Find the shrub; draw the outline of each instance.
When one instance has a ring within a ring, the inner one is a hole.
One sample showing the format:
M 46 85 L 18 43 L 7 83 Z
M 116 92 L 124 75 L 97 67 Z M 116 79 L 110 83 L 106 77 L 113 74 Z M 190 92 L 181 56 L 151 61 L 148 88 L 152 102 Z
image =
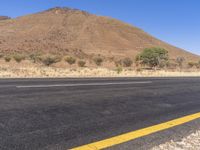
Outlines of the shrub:
M 182 68 L 183 67 L 183 63 L 185 60 L 185 58 L 183 57 L 177 57 L 176 61 L 179 67 Z
M 81 60 L 79 61 L 78 62 L 78 66 L 81 67 L 85 67 L 86 62 L 82 60 Z
M 14 55 L 13 57 L 15 61 L 19 63 L 26 58 L 24 57 L 26 56 L 20 55 Z
M 0 54 L 0 58 L 3 58 L 4 56 L 1 52 Z
M 41 60 L 44 65 L 49 66 L 60 61 L 61 59 L 59 57 L 55 56 L 46 56 L 42 58 L 41 59 Z
M 192 67 L 196 66 L 196 63 L 192 62 L 188 62 L 189 69 L 190 68 L 194 68 Z
M 41 57 L 40 54 L 32 54 L 30 55 L 29 56 L 30 60 L 34 63 L 41 61 Z
M 101 65 L 103 61 L 103 59 L 99 57 L 95 57 L 97 58 L 94 58 L 94 61 L 97 66 L 101 66 Z
M 121 67 L 122 66 L 122 62 L 123 61 L 119 60 L 114 62 L 116 67 Z
M 71 57 L 66 57 L 65 60 L 68 64 L 73 65 L 71 64 L 75 64 L 76 60 L 75 58 Z
M 136 61 L 140 63 L 141 64 L 146 65 L 150 67 L 154 67 L 159 66 L 160 63 L 168 60 L 168 51 L 162 48 L 147 48 L 145 49 L 144 49 L 142 53 L 136 56 Z
M 121 67 L 117 67 L 116 70 L 119 75 L 123 70 L 123 68 Z
M 5 56 L 4 59 L 6 62 L 10 62 L 11 61 L 11 57 L 9 56 Z
M 125 58 L 121 61 L 123 62 L 123 66 L 126 67 L 130 67 L 133 63 L 133 61 L 129 58 Z

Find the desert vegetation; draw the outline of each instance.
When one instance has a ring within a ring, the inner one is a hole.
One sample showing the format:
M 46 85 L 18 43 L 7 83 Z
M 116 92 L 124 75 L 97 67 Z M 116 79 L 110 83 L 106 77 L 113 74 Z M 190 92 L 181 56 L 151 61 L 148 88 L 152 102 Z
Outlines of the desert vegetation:
M 4 58 L 5 62 L 10 62 L 11 61 L 11 57 L 9 56 L 5 56 Z
M 168 60 L 169 60 L 168 51 L 162 48 L 148 48 L 144 49 L 142 53 L 136 56 L 136 61 L 139 62 L 140 65 L 147 66 L 151 68 L 155 68 L 160 66 L 164 67 Z
M 46 56 L 41 57 L 41 60 L 44 65 L 49 66 L 62 60 L 61 59 L 61 58 L 57 56 L 48 55 Z
M 70 56 L 66 56 L 68 57 L 65 57 L 65 61 L 70 65 L 72 65 L 76 63 L 76 59 Z
M 69 55 L 47 54 L 40 53 L 22 54 L 16 54 L 18 53 L 10 54 L 0 54 L 0 60 L 2 64 L 5 64 L 5 66 L 10 66 L 10 73 L 6 73 L 9 75 L 14 69 L 13 73 L 13 77 L 18 67 L 18 75 L 20 75 L 21 71 L 25 74 L 30 74 L 30 70 L 31 66 L 35 69 L 31 70 L 33 76 L 37 69 L 39 73 L 45 73 L 40 76 L 60 76 L 55 72 L 59 71 L 62 76 L 65 76 L 64 71 L 68 74 L 78 76 L 78 74 L 82 75 L 86 74 L 89 76 L 127 76 L 131 75 L 138 76 L 165 76 L 165 74 L 171 76 L 175 76 L 179 73 L 181 75 L 188 75 L 192 72 L 200 73 L 200 61 L 189 61 L 182 56 L 178 56 L 174 59 L 170 58 L 169 53 L 167 49 L 156 47 L 151 48 L 146 48 L 142 51 L 134 58 L 133 56 L 127 57 L 115 58 L 117 57 L 107 58 L 102 55 L 96 55 L 89 57 L 78 57 L 73 55 Z M 0 69 L 1 72 L 7 70 L 6 67 L 2 69 L 1 64 Z M 20 62 L 23 65 L 19 65 Z M 73 65 L 73 68 L 69 67 Z M 87 61 L 87 66 L 85 65 Z M 50 73 L 47 72 L 50 71 Z
M 85 67 L 86 62 L 82 60 L 79 60 L 78 62 L 78 66 L 81 67 Z
M 14 56 L 13 54 L 13 59 L 18 63 L 19 63 L 23 60 L 25 60 L 25 56 L 24 55 L 16 54 Z
M 94 62 L 97 66 L 101 66 L 103 62 L 103 59 L 100 57 L 96 57 L 95 59 L 94 57 Z

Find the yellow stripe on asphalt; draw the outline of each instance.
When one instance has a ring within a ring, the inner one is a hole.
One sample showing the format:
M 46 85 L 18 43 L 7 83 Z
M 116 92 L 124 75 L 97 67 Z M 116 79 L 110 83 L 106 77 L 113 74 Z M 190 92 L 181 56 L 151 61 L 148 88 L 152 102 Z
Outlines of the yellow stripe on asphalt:
M 144 136 L 164 130 L 189 122 L 200 118 L 200 112 L 195 114 L 190 115 L 180 118 L 163 123 L 149 127 L 142 129 L 130 132 L 120 135 L 110 138 L 96 142 L 85 145 L 71 149 L 74 150 L 98 150 L 103 149 L 127 142 Z

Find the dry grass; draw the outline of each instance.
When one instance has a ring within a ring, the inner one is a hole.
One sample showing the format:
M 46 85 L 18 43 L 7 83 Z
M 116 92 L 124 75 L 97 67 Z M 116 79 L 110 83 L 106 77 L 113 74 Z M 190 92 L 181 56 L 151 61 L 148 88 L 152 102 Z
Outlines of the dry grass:
M 0 61 L 1 64 L 0 69 L 0 77 L 3 78 L 21 78 L 42 77 L 163 77 L 184 76 L 200 76 L 200 71 L 195 70 L 190 72 L 166 71 L 137 71 L 128 69 L 120 71 L 120 73 L 115 69 L 116 70 L 104 68 L 86 68 L 88 67 L 83 68 L 79 67 L 79 68 L 75 66 L 74 68 L 72 67 L 65 68 L 65 67 L 60 68 L 58 67 L 48 67 L 41 64 L 40 65 L 31 63 L 28 61 L 24 61 L 20 63 L 20 65 L 14 61 L 7 63 Z

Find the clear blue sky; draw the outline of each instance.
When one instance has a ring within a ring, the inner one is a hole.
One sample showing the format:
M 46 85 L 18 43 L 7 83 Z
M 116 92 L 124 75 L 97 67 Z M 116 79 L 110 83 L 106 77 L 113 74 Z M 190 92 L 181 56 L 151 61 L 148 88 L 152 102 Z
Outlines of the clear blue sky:
M 0 15 L 5 15 L 15 17 L 33 13 L 57 6 L 63 6 L 81 9 L 99 15 L 110 16 L 121 20 L 136 26 L 140 28 L 162 40 L 192 52 L 200 55 L 200 0 L 2 0 L 0 7 Z

